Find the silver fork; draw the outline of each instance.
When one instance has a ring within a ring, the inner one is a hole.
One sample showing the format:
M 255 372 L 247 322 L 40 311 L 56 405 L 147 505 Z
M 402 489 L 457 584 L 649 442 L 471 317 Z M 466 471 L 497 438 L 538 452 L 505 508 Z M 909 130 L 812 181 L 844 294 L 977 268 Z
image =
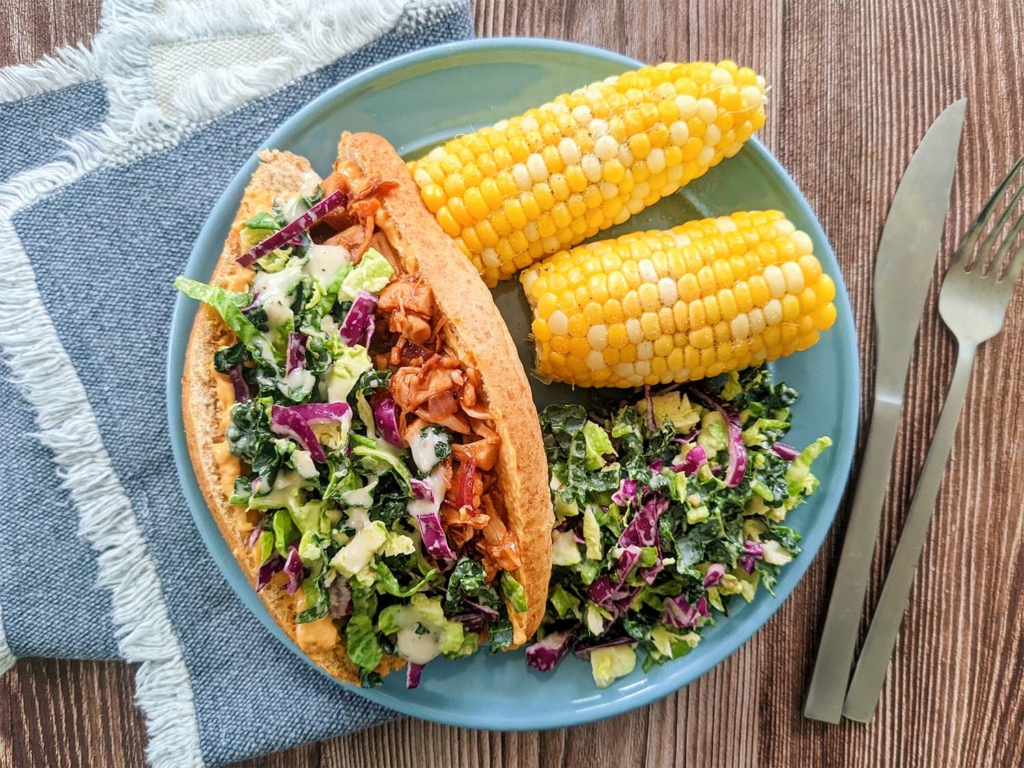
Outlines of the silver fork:
M 851 719 L 867 723 L 873 716 L 896 640 L 952 444 L 964 402 L 977 347 L 1000 332 L 1016 280 L 1024 267 L 1024 245 L 1014 246 L 1024 228 L 1024 213 L 1014 213 L 1024 194 L 1024 158 L 1020 158 L 960 241 L 941 287 L 939 299 L 939 314 L 958 342 L 958 357 L 942 413 L 872 622 L 847 694 L 842 714 Z M 983 231 L 1001 210 L 998 219 L 978 248 Z M 1013 188 L 1018 181 L 1022 184 L 1014 193 Z

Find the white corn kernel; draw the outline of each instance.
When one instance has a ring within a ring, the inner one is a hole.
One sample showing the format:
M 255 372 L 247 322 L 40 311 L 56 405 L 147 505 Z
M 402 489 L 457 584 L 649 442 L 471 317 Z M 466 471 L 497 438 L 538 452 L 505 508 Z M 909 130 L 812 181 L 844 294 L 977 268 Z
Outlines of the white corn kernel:
M 659 173 L 665 169 L 665 158 L 663 150 L 659 148 L 656 148 L 651 150 L 646 160 L 648 167 L 652 174 Z
M 618 142 L 612 136 L 606 135 L 599 138 L 595 144 L 594 153 L 599 160 L 606 162 L 611 160 L 617 156 L 619 149 Z
M 772 264 L 766 267 L 763 272 L 763 276 L 768 286 L 772 297 L 780 297 L 784 295 L 786 291 L 786 282 L 782 272 L 777 265 Z
M 663 277 L 658 282 L 659 296 L 663 305 L 667 306 L 671 306 L 678 300 L 678 292 L 676 282 L 670 277 Z
M 520 118 L 519 126 L 523 133 L 525 134 L 530 132 L 539 130 L 539 125 L 534 117 L 530 116 Z
M 683 94 L 676 97 L 675 101 L 676 105 L 680 112 L 680 119 L 684 121 L 691 119 L 697 112 L 697 100 L 692 96 Z
M 596 139 L 603 137 L 607 134 L 608 129 L 608 125 L 606 121 L 597 117 L 589 123 L 588 128 L 592 136 Z
M 547 180 L 549 174 L 547 166 L 542 156 L 537 153 L 533 153 L 527 158 L 526 167 L 529 172 L 530 178 L 535 182 L 543 182 Z
M 646 207 L 642 198 L 638 197 L 633 197 L 625 204 L 625 209 L 629 211 L 630 214 L 638 214 Z
M 623 206 L 615 215 L 612 219 L 613 224 L 620 224 L 624 223 L 628 219 L 632 212 L 628 208 L 627 206 Z
M 604 350 L 607 346 L 608 342 L 607 337 L 607 327 L 601 323 L 592 327 L 588 332 L 587 339 L 591 349 L 599 352 Z
M 711 83 L 718 87 L 733 85 L 733 78 L 730 72 L 720 67 L 717 67 L 711 71 L 710 79 Z
M 572 165 L 580 162 L 581 156 L 579 147 L 573 139 L 567 138 L 563 138 L 558 145 L 559 154 L 562 160 L 565 165 Z
M 622 378 L 628 379 L 634 375 L 633 363 L 620 363 L 615 366 L 615 373 Z
M 586 358 L 586 365 L 589 370 L 596 371 L 603 369 L 605 365 L 605 362 L 602 354 L 597 351 L 591 351 Z
M 777 299 L 772 298 L 766 305 L 764 309 L 765 317 L 769 326 L 779 325 L 782 321 L 782 309 L 781 302 Z
M 652 283 L 657 282 L 658 278 L 657 272 L 653 264 L 650 259 L 644 258 L 637 263 L 638 271 L 643 281 Z
M 414 179 L 417 184 L 421 188 L 433 183 L 433 181 L 429 173 L 421 167 L 418 166 L 414 174 Z
M 555 310 L 548 319 L 548 326 L 554 336 L 564 336 L 568 334 L 568 318 L 564 312 L 560 310 Z
M 535 242 L 540 239 L 540 237 L 536 221 L 529 221 L 523 229 L 524 235 L 530 243 Z
M 617 186 L 608 182 L 600 182 L 599 189 L 603 198 L 607 200 L 615 199 L 618 195 L 618 190 Z
M 516 182 L 517 186 L 520 191 L 531 191 L 533 182 L 526 165 L 522 163 L 517 163 L 512 166 L 511 171 L 512 178 Z
M 669 138 L 671 143 L 676 146 L 680 146 L 686 143 L 689 138 L 689 130 L 687 124 L 683 120 L 679 120 L 672 123 L 669 129 Z
M 795 232 L 795 227 L 788 219 L 780 219 L 774 223 L 774 227 L 777 237 L 788 237 Z
M 637 355 L 637 359 L 641 361 L 648 361 L 654 357 L 654 352 L 653 343 L 650 341 L 646 340 L 637 345 L 636 349 Z
M 796 250 L 798 256 L 807 255 L 813 253 L 813 244 L 809 236 L 805 233 L 801 231 L 793 231 L 791 238 Z
M 697 164 L 702 167 L 709 166 L 713 159 L 715 152 L 713 147 L 709 146 L 704 146 L 699 153 L 697 157 Z
M 484 249 L 481 254 L 482 260 L 485 266 L 490 268 L 500 266 L 500 258 L 495 249 L 490 247 Z
M 584 155 L 581 161 L 581 168 L 589 182 L 596 184 L 602 180 L 602 173 L 601 164 L 597 157 L 591 153 Z
M 712 147 L 717 146 L 721 139 L 721 130 L 714 124 L 712 124 L 707 127 L 703 140 L 706 145 Z
M 636 318 L 628 318 L 625 324 L 628 339 L 631 344 L 636 345 L 640 344 L 643 340 L 643 333 L 640 321 Z
M 761 89 L 755 86 L 746 86 L 741 89 L 740 94 L 747 108 L 758 108 L 761 104 L 763 99 Z
M 585 105 L 580 105 L 572 110 L 572 116 L 581 127 L 587 127 L 593 118 L 592 112 L 589 106 Z
M 759 334 L 763 332 L 767 326 L 764 314 L 761 308 L 756 307 L 751 309 L 748 315 L 751 334 Z
M 707 125 L 714 123 L 718 116 L 718 106 L 710 99 L 706 98 L 702 98 L 697 101 L 697 115 L 700 120 Z
M 750 331 L 750 322 L 748 316 L 744 314 L 739 314 L 731 321 L 731 332 L 733 339 L 738 340 L 748 338 Z
M 651 370 L 650 360 L 638 360 L 634 365 L 635 375 L 641 379 L 650 374 Z
M 789 293 L 798 294 L 804 290 L 805 282 L 803 272 L 797 262 L 783 262 L 780 268 L 785 280 L 786 289 Z

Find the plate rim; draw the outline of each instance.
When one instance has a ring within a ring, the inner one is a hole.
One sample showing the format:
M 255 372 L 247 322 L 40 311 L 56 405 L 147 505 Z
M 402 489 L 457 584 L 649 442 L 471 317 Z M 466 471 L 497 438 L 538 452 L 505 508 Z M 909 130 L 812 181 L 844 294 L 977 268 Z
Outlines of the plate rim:
M 836 265 L 836 304 L 839 315 L 848 321 L 851 333 L 841 340 L 840 356 L 850 367 L 852 386 L 849 397 L 855 408 L 848 409 L 841 430 L 852 437 L 841 445 L 834 481 L 821 501 L 821 514 L 829 518 L 816 541 L 809 542 L 802 555 L 787 567 L 793 582 L 778 590 L 771 602 L 759 601 L 745 627 L 713 647 L 697 670 L 666 677 L 647 687 L 583 709 L 567 706 L 554 715 L 524 715 L 510 722 L 497 719 L 498 713 L 440 710 L 407 698 L 398 698 L 377 688 L 365 689 L 339 682 L 311 661 L 280 629 L 243 576 L 244 591 L 236 581 L 242 572 L 230 552 L 224 563 L 222 538 L 200 491 L 196 505 L 197 486 L 185 438 L 181 402 L 181 380 L 184 355 L 197 303 L 180 294 L 176 297 L 170 325 L 166 378 L 166 402 L 173 459 L 188 509 L 206 548 L 221 574 L 244 605 L 279 641 L 326 678 L 350 692 L 406 715 L 453 726 L 500 731 L 544 730 L 579 725 L 623 714 L 672 694 L 711 671 L 739 649 L 775 615 L 804 578 L 835 521 L 849 481 L 859 424 L 860 370 L 856 323 L 842 270 L 818 217 L 791 176 L 759 140 L 753 136 L 742 151 L 755 153 L 809 223 L 810 235 L 827 249 L 818 256 Z M 209 212 L 191 248 L 183 273 L 192 277 L 201 272 L 200 263 L 208 256 L 201 246 L 212 237 L 218 242 L 219 219 L 232 219 L 242 192 L 257 164 L 259 151 L 273 147 L 286 135 L 301 130 L 305 122 L 316 119 L 321 109 L 335 100 L 409 66 L 466 52 L 559 51 L 634 67 L 645 63 L 612 51 L 578 43 L 534 37 L 501 37 L 473 39 L 431 46 L 383 61 L 339 82 L 305 104 L 269 134 L 224 189 Z M 189 475 L 196 488 L 188 488 Z

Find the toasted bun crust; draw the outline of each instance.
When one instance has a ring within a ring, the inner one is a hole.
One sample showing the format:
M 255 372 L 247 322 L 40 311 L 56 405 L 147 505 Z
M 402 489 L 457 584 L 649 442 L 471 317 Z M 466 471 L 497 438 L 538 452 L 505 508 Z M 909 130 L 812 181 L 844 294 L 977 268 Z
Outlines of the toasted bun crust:
M 194 471 L 207 503 L 225 541 L 251 583 L 255 583 L 258 565 L 248 546 L 248 540 L 256 521 L 244 507 L 228 504 L 235 480 L 241 473 L 240 461 L 227 449 L 225 433 L 234 396 L 230 380 L 213 369 L 213 355 L 220 347 L 233 343 L 235 339 L 215 310 L 203 304 L 198 310 L 188 344 L 182 386 L 182 404 L 187 440 Z M 253 275 L 252 269 L 240 267 L 235 261 L 243 252 L 239 233 L 243 222 L 260 212 L 271 211 L 276 198 L 292 198 L 320 181 L 306 159 L 286 152 L 267 151 L 260 154 L 261 162 L 245 191 L 241 204 L 210 282 L 230 290 L 245 290 Z M 333 638 L 333 625 L 326 619 L 297 627 L 294 618 L 297 608 L 296 599 L 281 588 L 286 581 L 282 573 L 259 593 L 269 613 L 290 638 L 321 668 L 342 682 L 359 685 L 359 668 L 349 660 L 341 645 L 329 650 L 324 649 Z M 385 656 L 377 670 L 382 674 L 404 666 L 404 660 Z
M 551 569 L 551 532 L 554 520 L 548 484 L 548 472 L 538 418 L 527 377 L 505 323 L 479 274 L 425 207 L 409 170 L 390 144 L 378 135 L 364 133 L 343 135 L 339 147 L 338 167 L 351 162 L 364 174 L 399 184 L 383 200 L 384 215 L 377 220 L 408 274 L 417 274 L 428 284 L 447 323 L 448 343 L 461 361 L 479 370 L 488 407 L 502 441 L 497 468 L 497 484 L 507 515 L 507 525 L 518 539 L 523 564 L 514 575 L 524 585 L 529 609 L 521 615 L 509 610 L 514 630 L 514 645 L 522 645 L 536 630 L 544 613 Z

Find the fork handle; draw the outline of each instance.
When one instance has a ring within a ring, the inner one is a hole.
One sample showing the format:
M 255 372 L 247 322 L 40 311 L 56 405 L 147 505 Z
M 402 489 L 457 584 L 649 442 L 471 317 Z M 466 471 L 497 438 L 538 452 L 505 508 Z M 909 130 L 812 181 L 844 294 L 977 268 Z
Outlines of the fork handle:
M 843 710 L 845 718 L 867 723 L 873 716 L 895 645 L 930 521 L 934 513 L 938 494 L 965 399 L 976 350 L 974 345 L 961 344 L 953 376 L 936 430 L 874 615 L 852 679 Z

